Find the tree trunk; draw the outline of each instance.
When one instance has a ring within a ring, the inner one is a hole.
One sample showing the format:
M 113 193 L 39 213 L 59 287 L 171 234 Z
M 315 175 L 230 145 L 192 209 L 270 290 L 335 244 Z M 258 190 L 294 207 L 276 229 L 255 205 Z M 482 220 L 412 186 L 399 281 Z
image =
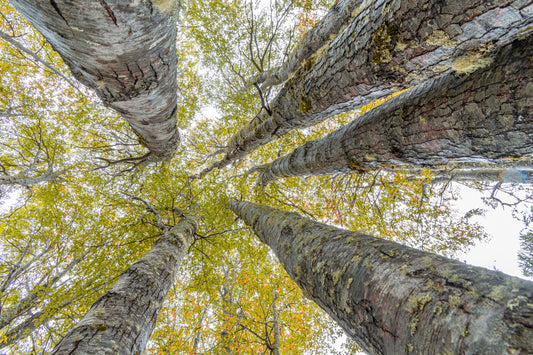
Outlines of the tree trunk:
M 187 217 L 157 240 L 151 250 L 122 274 L 116 283 L 109 291 L 96 301 L 84 317 L 61 341 L 55 348 L 52 354 L 141 354 L 155 326 L 157 317 L 173 281 L 178 267 L 192 240 L 197 224 L 196 217 Z
M 305 295 L 316 302 L 366 351 L 372 354 L 487 354 L 528 353 L 533 347 L 533 283 L 493 271 L 473 266 L 363 234 L 340 229 L 312 221 L 296 214 L 242 201 L 232 201 L 229 207 L 248 224 L 252 226 L 257 236 L 272 249 L 288 273 L 302 289 Z
M 37 328 L 51 320 L 55 314 L 63 308 L 67 307 L 73 300 L 69 299 L 56 308 L 41 310 L 33 314 L 15 326 L 9 329 L 2 335 L 2 339 L 0 343 L 0 349 L 2 349 L 18 342 L 25 338 L 30 334 L 34 332 Z
M 233 306 L 233 289 L 231 284 L 230 275 L 230 267 L 228 266 L 227 268 L 223 266 L 224 280 L 224 284 L 220 286 L 218 290 L 221 300 L 223 315 L 223 322 L 224 326 L 220 333 L 220 337 L 221 347 L 226 355 L 233 355 L 234 332 L 230 329 L 229 330 L 227 319 L 231 319 L 233 316 L 231 309 Z
M 498 177 L 498 174 L 482 174 L 483 169 L 499 170 L 498 173 L 509 171 L 522 171 L 527 180 L 531 180 L 533 172 L 533 86 L 530 79 L 533 75 L 533 64 L 530 58 L 533 48 L 533 37 L 530 30 L 525 39 L 516 41 L 502 48 L 495 56 L 477 63 L 478 70 L 468 75 L 452 73 L 431 80 L 393 98 L 336 131 L 318 140 L 308 142 L 291 153 L 259 168 L 258 184 L 264 185 L 279 177 L 340 172 L 364 171 L 370 169 L 406 165 L 418 167 L 428 166 L 437 171 L 457 170 L 459 179 Z M 508 173 L 500 176 L 514 177 Z
M 299 68 L 287 82 L 270 105 L 272 114 L 262 113 L 245 126 L 228 141 L 225 156 L 202 171 L 198 176 L 202 176 L 214 168 L 220 168 L 244 156 L 260 146 L 294 129 L 313 125 L 333 115 L 351 110 L 376 99 L 384 97 L 396 91 L 410 87 L 442 74 L 457 72 L 463 73 L 471 71 L 493 51 L 515 38 L 533 22 L 533 1 L 510 0 L 488 1 L 483 0 L 423 1 L 380 0 L 370 3 L 366 2 L 353 12 L 351 21 L 336 38 L 321 48 Z
M 173 3 L 160 0 L 129 2 L 106 0 L 91 1 L 85 0 L 54 0 L 46 1 L 24 0 L 12 0 L 11 2 L 46 39 L 61 56 L 76 79 L 95 91 L 105 104 L 110 106 L 125 118 L 138 136 L 141 143 L 151 150 L 150 160 L 158 160 L 171 158 L 177 147 L 179 139 L 177 128 L 176 110 L 177 106 L 176 26 L 172 19 L 172 8 L 166 4 Z
M 272 330 L 272 335 L 273 339 L 272 344 L 272 352 L 271 350 L 272 355 L 280 355 L 281 342 L 279 322 L 279 316 L 277 308 L 276 303 L 278 297 L 277 290 L 272 292 L 273 297 L 272 306 L 272 324 L 273 322 Z

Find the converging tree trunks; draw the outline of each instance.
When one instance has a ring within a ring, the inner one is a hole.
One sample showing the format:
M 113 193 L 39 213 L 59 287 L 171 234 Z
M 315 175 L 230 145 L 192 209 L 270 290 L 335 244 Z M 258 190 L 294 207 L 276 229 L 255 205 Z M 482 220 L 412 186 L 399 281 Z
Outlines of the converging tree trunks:
M 412 1 L 386 0 L 370 4 L 366 2 L 352 11 L 350 20 L 334 38 L 327 41 L 292 74 L 269 105 L 270 112 L 262 112 L 228 140 L 223 158 L 202 170 L 199 177 L 215 168 L 221 168 L 246 155 L 255 149 L 294 129 L 314 125 L 336 114 L 352 110 L 374 100 L 424 82 L 431 78 L 456 71 L 471 71 L 476 62 L 481 62 L 497 49 L 528 31 L 533 19 L 533 6 L 530 1 L 495 1 L 471 0 L 447 2 L 437 1 Z
M 415 168 L 429 167 L 437 174 L 441 171 L 450 171 L 460 179 L 481 180 L 506 176 L 501 174 L 511 169 L 523 172 L 525 179 L 510 182 L 522 182 L 531 181 L 533 166 L 533 86 L 530 79 L 533 75 L 533 64 L 530 58 L 533 48 L 533 38 L 529 30 L 523 39 L 506 46 L 492 56 L 485 58 L 472 58 L 467 70 L 459 70 L 431 80 L 399 95 L 357 118 L 349 124 L 318 140 L 308 142 L 287 155 L 254 169 L 259 171 L 258 182 L 262 186 L 280 177 L 348 172 L 360 172 L 377 168 L 391 168 L 399 165 Z M 493 174 L 487 174 L 484 170 L 491 170 Z

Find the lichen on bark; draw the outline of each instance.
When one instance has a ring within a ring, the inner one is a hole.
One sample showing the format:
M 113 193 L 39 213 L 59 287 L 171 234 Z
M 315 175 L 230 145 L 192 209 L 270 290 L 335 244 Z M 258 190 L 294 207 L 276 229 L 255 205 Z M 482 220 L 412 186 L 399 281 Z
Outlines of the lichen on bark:
M 533 37 L 530 30 L 528 35 L 501 48 L 489 58 L 468 58 L 452 72 L 431 80 L 399 95 L 357 118 L 349 124 L 317 140 L 308 142 L 287 155 L 256 168 L 259 173 L 257 180 L 259 185 L 265 185 L 277 178 L 302 175 L 360 172 L 372 169 L 391 169 L 399 165 L 415 172 L 429 166 L 437 176 L 455 176 L 463 180 L 495 179 L 504 182 L 531 182 L 533 175 L 533 96 L 529 79 L 533 74 L 533 67 L 528 55 L 533 47 Z
M 313 66 L 302 65 L 285 83 L 283 87 L 269 105 L 271 113 L 261 113 L 228 140 L 224 157 L 204 169 L 198 176 L 202 176 L 213 169 L 222 167 L 246 155 L 258 147 L 294 129 L 314 125 L 336 114 L 352 110 L 376 99 L 385 97 L 395 92 L 424 82 L 432 78 L 461 69 L 468 72 L 486 61 L 494 51 L 527 32 L 533 21 L 530 5 L 518 0 L 504 0 L 488 2 L 481 0 L 467 0 L 460 3 L 448 3 L 440 1 L 411 1 L 386 0 L 373 3 L 363 2 L 337 36 L 323 47 L 320 55 L 313 55 Z M 455 58 L 464 57 L 479 59 L 475 62 L 458 61 L 453 65 Z M 438 45 L 446 35 L 448 39 L 442 45 Z
M 165 298 L 173 282 L 178 268 L 192 240 L 197 227 L 198 219 L 193 216 L 187 216 L 156 241 L 148 253 L 122 273 L 113 287 L 95 302 L 83 318 L 55 347 L 51 354 L 138 354 L 142 353 L 155 326 L 158 314 Z
M 502 354 L 508 352 L 527 353 L 533 346 L 533 283 L 493 271 L 473 266 L 370 236 L 361 232 L 351 232 L 312 221 L 296 214 L 244 201 L 232 201 L 229 208 L 251 226 L 258 238 L 270 247 L 286 270 L 306 295 L 320 306 L 366 351 L 373 354 L 404 354 L 412 352 L 434 354 L 457 353 Z

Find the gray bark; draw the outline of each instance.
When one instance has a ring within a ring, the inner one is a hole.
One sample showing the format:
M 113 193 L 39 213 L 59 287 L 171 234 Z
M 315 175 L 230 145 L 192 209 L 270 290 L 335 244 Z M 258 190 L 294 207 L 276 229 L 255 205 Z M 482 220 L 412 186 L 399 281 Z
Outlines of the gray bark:
M 273 290 L 272 313 L 272 324 L 273 322 L 272 331 L 273 340 L 272 345 L 272 349 L 271 351 L 272 355 L 280 355 L 281 339 L 280 335 L 279 318 L 279 314 L 277 308 L 276 303 L 278 296 L 277 292 Z
M 179 139 L 177 128 L 176 109 L 177 105 L 176 26 L 172 19 L 171 11 L 165 7 L 168 3 L 160 0 L 129 2 L 114 1 L 62 0 L 41 1 L 29 0 L 12 0 L 11 2 L 46 39 L 61 56 L 77 80 L 95 91 L 105 104 L 112 108 L 125 118 L 138 136 L 141 143 L 151 150 L 150 160 L 158 160 L 171 158 L 177 147 Z
M 47 170 L 47 171 L 37 176 L 31 177 L 24 176 L 24 173 L 29 173 L 28 171 L 24 171 L 24 172 L 15 176 L 4 175 L 0 175 L 0 185 L 16 185 L 28 187 L 34 185 L 44 182 L 61 182 L 65 181 L 61 176 L 66 172 L 64 171 L 54 172 L 51 164 Z
M 224 280 L 223 286 L 220 286 L 218 290 L 221 299 L 223 315 L 231 319 L 232 315 L 231 308 L 234 302 L 233 295 L 233 289 L 230 278 L 230 267 L 223 266 Z M 227 329 L 227 325 L 224 321 L 224 327 L 220 333 L 221 343 L 221 347 L 227 355 L 232 355 L 233 353 L 232 346 L 234 342 L 234 334 L 231 329 Z
M 56 313 L 63 308 L 67 307 L 72 301 L 71 298 L 65 302 L 60 305 L 60 306 L 49 309 L 42 310 L 32 314 L 21 323 L 9 329 L 4 333 L 2 341 L 0 343 L 0 349 L 2 349 L 16 343 L 25 338 L 36 330 L 37 328 L 51 320 Z
M 261 241 L 270 246 L 287 272 L 309 298 L 313 300 L 321 307 L 366 351 L 372 354 L 405 354 L 409 353 L 430 354 L 527 354 L 533 349 L 533 283 L 497 272 L 473 266 L 357 232 L 347 231 L 312 221 L 296 214 L 242 201 L 232 201 L 229 207 L 250 226 Z
M 177 270 L 191 242 L 197 226 L 197 220 L 193 217 L 187 217 L 157 240 L 149 252 L 124 272 L 113 287 L 93 304 L 91 308 L 81 321 L 58 344 L 51 354 L 141 354 L 155 326 L 157 317 L 173 281 Z
M 533 64 L 529 57 L 533 50 L 533 37 L 530 30 L 522 40 L 518 40 L 502 48 L 495 56 L 476 64 L 478 68 L 475 72 L 468 74 L 450 73 L 431 80 L 393 98 L 334 132 L 318 140 L 308 142 L 287 155 L 257 168 L 260 172 L 257 183 L 264 185 L 278 177 L 341 172 L 363 172 L 370 169 L 407 165 L 411 167 L 431 167 L 436 173 L 449 171 L 459 179 L 509 178 L 514 182 L 531 182 L 533 166 L 533 85 L 530 79 L 533 75 Z M 520 181 L 515 181 L 518 176 L 513 170 L 523 175 Z M 485 168 L 496 173 L 482 173 Z
M 263 112 L 246 125 L 228 141 L 224 158 L 206 168 L 197 176 L 202 176 L 213 169 L 222 167 L 244 156 L 260 146 L 294 129 L 313 125 L 333 115 L 351 110 L 369 102 L 443 74 L 454 72 L 468 72 L 474 69 L 477 62 L 481 61 L 495 50 L 518 36 L 533 23 L 533 1 L 514 0 L 487 1 L 483 0 L 425 1 L 376 0 L 370 3 L 366 2 L 353 12 L 348 26 L 341 31 L 337 37 L 319 50 L 301 66 L 287 82 L 270 105 L 271 115 Z

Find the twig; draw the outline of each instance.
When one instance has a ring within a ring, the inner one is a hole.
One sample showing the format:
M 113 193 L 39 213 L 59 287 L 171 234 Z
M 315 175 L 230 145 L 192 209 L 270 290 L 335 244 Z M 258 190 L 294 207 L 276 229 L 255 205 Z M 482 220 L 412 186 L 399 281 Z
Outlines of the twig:
M 168 233 L 168 229 L 163 222 L 163 221 L 160 215 L 154 207 L 146 200 L 137 196 L 132 195 L 124 192 L 122 192 L 122 194 L 135 200 L 137 200 L 141 202 L 146 206 L 148 210 L 156 216 L 157 220 L 157 226 L 163 231 L 165 235 Z
M 31 56 L 33 59 L 42 64 L 48 69 L 63 79 L 72 87 L 84 96 L 83 92 L 67 77 L 55 68 L 52 64 L 47 62 L 43 60 L 36 54 L 32 51 L 28 49 L 18 42 L 16 41 L 10 36 L 1 31 L 0 32 L 0 38 L 1 38 L 15 47 L 21 51 Z

